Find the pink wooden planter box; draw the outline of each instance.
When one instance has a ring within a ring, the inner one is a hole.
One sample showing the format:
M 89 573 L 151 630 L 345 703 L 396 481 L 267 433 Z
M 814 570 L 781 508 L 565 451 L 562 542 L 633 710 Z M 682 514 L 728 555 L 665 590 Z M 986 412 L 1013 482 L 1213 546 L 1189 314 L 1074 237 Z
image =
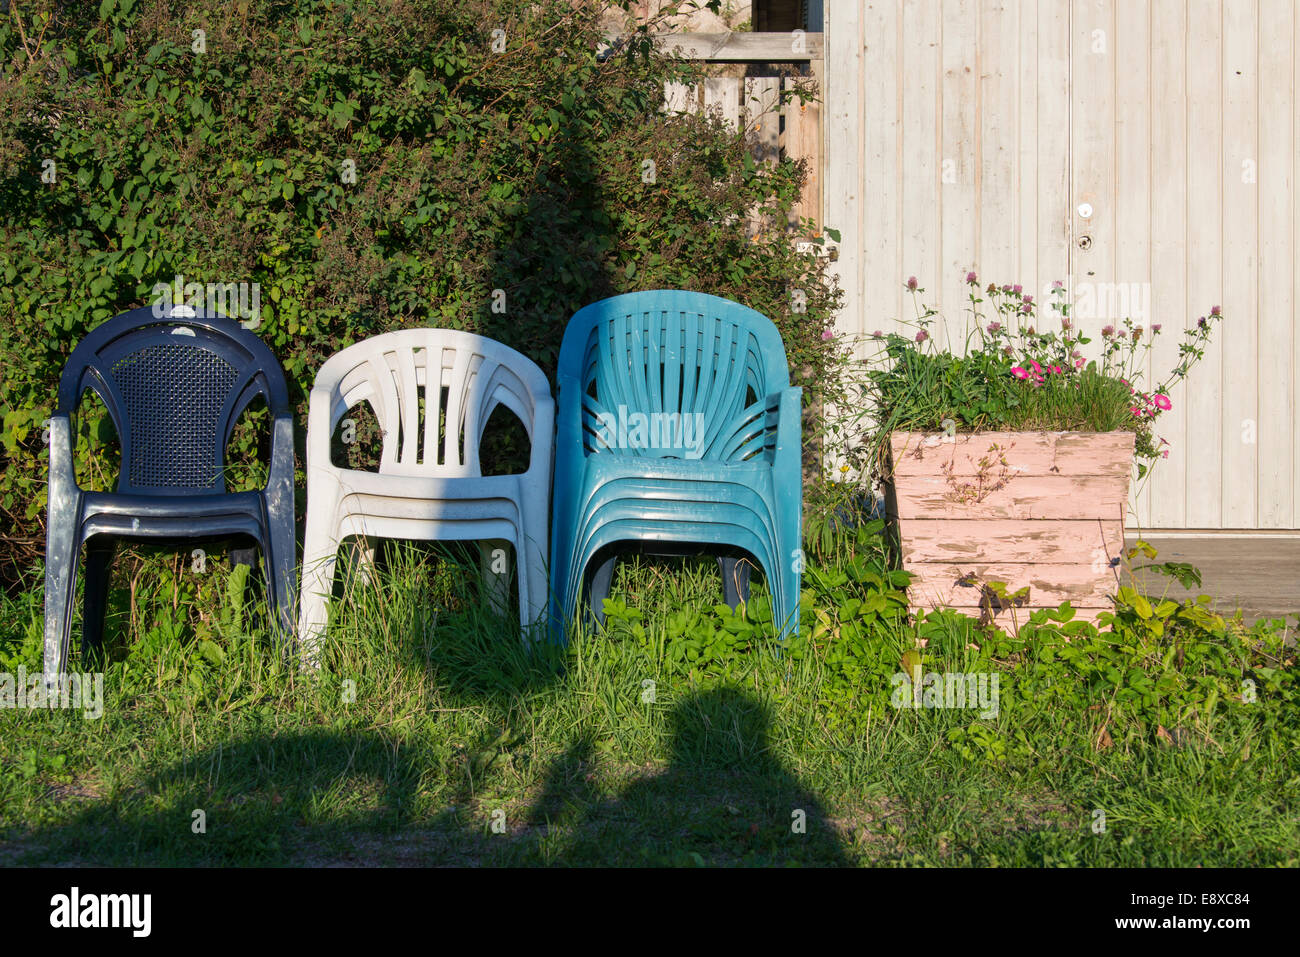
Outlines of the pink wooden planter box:
M 909 590 L 910 603 L 918 612 L 946 606 L 979 617 L 983 582 L 1005 581 L 1007 594 L 1028 586 L 1027 601 L 1014 609 L 1015 622 L 1024 623 L 1031 611 L 1070 601 L 1080 619 L 1095 621 L 1099 612 L 1114 608 L 1109 598 L 1117 588 L 1134 448 L 1133 432 L 1102 433 L 1058 432 L 991 432 L 950 436 L 920 433 L 895 433 L 890 437 L 894 481 L 886 491 L 886 508 L 898 527 L 904 568 L 913 575 Z M 1010 628 L 1013 611 L 993 604 L 994 623 Z

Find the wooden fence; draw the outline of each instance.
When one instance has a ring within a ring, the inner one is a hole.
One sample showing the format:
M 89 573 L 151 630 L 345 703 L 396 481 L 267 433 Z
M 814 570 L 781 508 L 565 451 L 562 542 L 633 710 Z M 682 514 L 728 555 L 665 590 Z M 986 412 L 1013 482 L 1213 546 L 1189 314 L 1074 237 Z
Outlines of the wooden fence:
M 665 83 L 665 110 L 678 113 L 716 111 L 728 125 L 739 130 L 742 125 L 752 140 L 757 160 L 774 163 L 783 157 L 807 160 L 808 175 L 803 196 L 793 213 L 796 221 L 807 217 L 822 225 L 822 127 L 820 102 L 790 98 L 782 105 L 780 94 L 810 79 L 820 84 L 823 76 L 822 33 L 782 33 L 676 34 L 658 39 L 658 49 L 687 59 L 718 64 L 748 64 L 747 75 L 710 78 L 697 85 Z M 795 78 L 775 65 L 794 64 L 803 75 Z

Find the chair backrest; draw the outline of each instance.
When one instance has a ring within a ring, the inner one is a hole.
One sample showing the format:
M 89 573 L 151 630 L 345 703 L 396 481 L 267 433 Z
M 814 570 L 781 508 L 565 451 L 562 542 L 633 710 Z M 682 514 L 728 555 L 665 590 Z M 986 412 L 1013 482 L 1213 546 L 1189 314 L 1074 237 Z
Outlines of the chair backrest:
M 233 320 L 180 306 L 158 311 L 149 305 L 117 316 L 96 327 L 77 345 L 64 369 L 59 390 L 58 411 L 71 414 L 88 388 L 103 400 L 122 443 L 118 492 L 170 495 L 212 494 L 225 492 L 225 448 L 240 414 L 256 396 L 263 395 L 273 415 L 291 415 L 283 369 L 264 342 Z
M 575 314 L 565 331 L 559 362 L 559 375 L 576 381 L 582 391 L 584 443 L 588 453 L 613 452 L 644 456 L 732 460 L 771 451 L 765 399 L 789 385 L 787 359 L 779 332 L 767 317 L 735 302 L 698 292 L 658 290 L 619 295 L 588 305 Z M 561 392 L 562 408 L 568 398 Z
M 329 435 L 309 434 L 309 443 L 327 443 L 346 411 L 365 401 L 372 407 L 383 436 L 379 473 L 385 474 L 475 477 L 482 474 L 479 452 L 486 424 L 497 405 L 507 406 L 523 423 L 537 459 L 544 449 L 548 463 L 553 419 L 550 386 L 544 374 L 530 359 L 500 342 L 463 331 L 435 328 L 418 328 L 389 332 L 363 340 L 335 354 L 322 366 L 313 389 L 313 403 L 323 390 L 330 394 Z M 539 422 L 546 434 L 538 435 Z

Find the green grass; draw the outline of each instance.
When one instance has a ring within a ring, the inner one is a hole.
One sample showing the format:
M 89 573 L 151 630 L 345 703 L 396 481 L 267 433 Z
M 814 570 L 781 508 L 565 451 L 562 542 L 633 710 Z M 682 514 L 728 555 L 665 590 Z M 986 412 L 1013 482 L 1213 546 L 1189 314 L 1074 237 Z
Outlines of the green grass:
M 470 559 L 456 553 L 396 548 L 370 582 L 353 584 L 338 607 L 322 672 L 306 677 L 276 655 L 219 558 L 201 578 L 148 555 L 116 578 L 102 720 L 86 720 L 78 712 L 0 710 L 0 864 L 223 864 L 1114 865 L 1297 865 L 1300 827 L 1292 811 L 1300 782 L 1300 723 L 1280 623 L 1183 640 L 1181 658 L 1118 630 L 1066 642 L 1047 625 L 1022 642 L 947 613 L 916 624 L 903 616 L 874 528 L 864 533 L 836 532 L 810 560 L 801 637 L 780 653 L 770 631 L 761 584 L 743 617 L 721 610 L 717 564 L 697 559 L 620 564 L 607 632 L 578 635 L 564 649 L 536 641 L 528 651 L 516 625 L 485 612 Z M 911 653 L 926 670 L 997 671 L 1003 681 L 999 715 L 982 720 L 969 711 L 893 708 L 889 678 Z M 39 667 L 40 591 L 34 587 L 0 607 L 0 671 Z M 1244 704 L 1219 691 L 1239 685 L 1243 673 L 1259 682 L 1258 700 Z M 207 833 L 194 833 L 195 811 L 204 813 Z M 1143 697 L 1144 674 L 1163 688 Z

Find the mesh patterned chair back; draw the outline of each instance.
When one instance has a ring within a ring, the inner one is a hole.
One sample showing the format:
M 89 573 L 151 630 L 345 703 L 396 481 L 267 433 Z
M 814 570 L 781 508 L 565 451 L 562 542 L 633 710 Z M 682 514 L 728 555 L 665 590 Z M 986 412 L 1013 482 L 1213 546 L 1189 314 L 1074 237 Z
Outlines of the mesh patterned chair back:
M 589 454 L 613 451 L 629 455 L 738 461 L 765 454 L 770 458 L 776 433 L 765 406 L 766 396 L 789 386 L 784 347 L 771 321 L 750 309 L 716 297 L 644 293 L 618 297 L 618 309 L 580 310 L 566 331 L 559 364 L 563 371 L 581 370 L 584 446 Z
M 241 413 L 258 394 L 263 396 L 273 415 L 290 415 L 286 386 L 277 360 L 261 340 L 234 321 L 214 316 L 155 315 L 150 307 L 121 315 L 98 327 L 80 343 L 69 360 L 60 385 L 59 410 L 71 413 L 88 387 L 105 403 L 121 441 L 122 461 L 118 492 L 169 495 L 209 494 L 225 492 L 225 446 Z
M 51 425 L 46 562 L 45 679 L 50 685 L 62 674 L 68 655 L 81 546 L 87 547 L 83 646 L 100 644 L 114 542 L 125 537 L 169 542 L 251 536 L 263 553 L 273 630 L 285 638 L 291 634 L 295 559 L 293 421 L 283 371 L 266 344 L 233 320 L 180 307 L 157 314 L 148 306 L 112 318 L 89 333 L 74 350 L 63 372 Z M 76 484 L 72 417 L 87 390 L 101 398 L 118 433 L 122 466 L 115 492 L 86 491 Z M 224 449 L 243 410 L 261 394 L 271 413 L 271 458 L 266 487 L 252 492 L 226 493 Z M 253 552 L 242 549 L 231 556 L 250 563 Z

